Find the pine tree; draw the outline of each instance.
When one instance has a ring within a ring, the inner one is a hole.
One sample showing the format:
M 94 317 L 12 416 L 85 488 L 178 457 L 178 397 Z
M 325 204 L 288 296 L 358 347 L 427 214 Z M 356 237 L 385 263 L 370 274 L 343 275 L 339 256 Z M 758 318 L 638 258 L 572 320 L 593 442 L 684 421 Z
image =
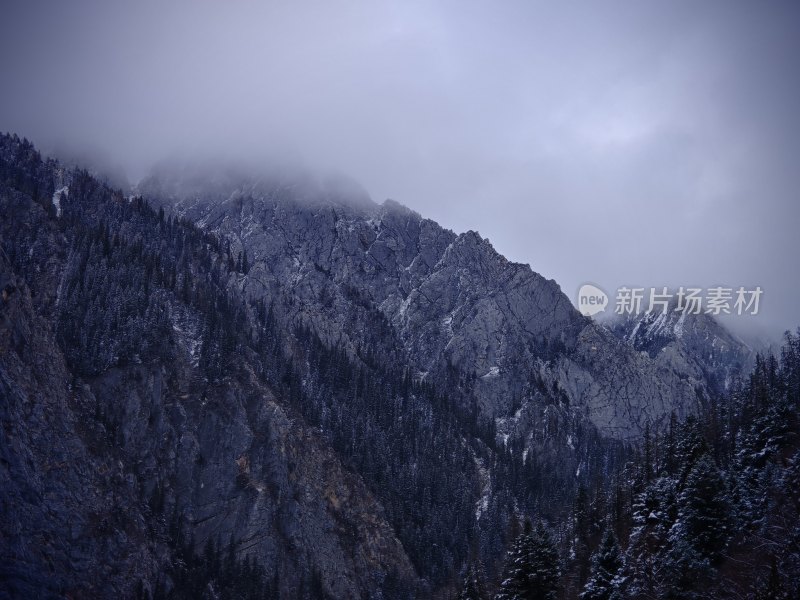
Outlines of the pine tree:
M 577 492 L 573 507 L 574 537 L 573 554 L 577 572 L 578 583 L 581 584 L 588 578 L 590 563 L 590 545 L 589 541 L 591 530 L 590 504 L 588 495 L 585 485 L 580 485 Z
M 533 541 L 530 522 L 526 521 L 523 532 L 516 539 L 507 556 L 503 579 L 496 600 L 518 600 L 524 598 L 532 568 Z
M 538 521 L 534 538 L 535 546 L 534 561 L 535 571 L 532 583 L 533 593 L 530 597 L 539 600 L 548 600 L 556 598 L 560 573 L 556 548 L 542 522 Z
M 681 426 L 677 439 L 676 455 L 678 471 L 680 476 L 679 482 L 684 482 L 690 471 L 697 460 L 708 452 L 708 447 L 703 435 L 701 424 L 698 418 L 691 414 Z
M 619 578 L 623 564 L 620 554 L 620 550 L 611 528 L 608 528 L 601 544 L 592 557 L 592 568 L 590 578 L 580 596 L 581 600 L 617 600 L 621 597 L 619 591 Z
M 671 598 L 692 598 L 701 597 L 703 592 L 712 586 L 716 577 L 716 567 L 730 536 L 729 532 L 730 512 L 728 494 L 724 480 L 709 454 L 703 454 L 697 460 L 688 474 L 683 488 L 678 497 L 678 516 L 669 533 L 669 549 L 664 559 L 665 577 L 662 581 L 662 595 Z
M 655 480 L 640 493 L 636 495 L 633 506 L 633 529 L 630 536 L 625 563 L 626 591 L 635 597 L 653 597 L 661 578 L 660 569 L 657 563 L 663 550 L 667 545 L 671 528 L 677 517 L 677 500 L 676 481 L 671 477 L 665 476 Z
M 486 592 L 483 580 L 483 571 L 479 562 L 472 562 L 469 566 L 465 575 L 463 587 L 458 600 L 484 600 L 486 597 Z
M 538 523 L 535 531 L 533 531 L 530 522 L 526 521 L 523 533 L 517 538 L 508 555 L 506 562 L 505 575 L 495 600 L 554 600 L 557 596 L 559 572 L 557 553 L 553 544 L 542 523 Z
M 684 528 L 686 536 L 701 555 L 708 558 L 712 563 L 718 559 L 729 538 L 729 523 L 730 517 L 729 500 L 725 483 L 711 456 L 707 454 L 700 458 L 690 472 L 678 500 L 679 508 L 677 528 Z

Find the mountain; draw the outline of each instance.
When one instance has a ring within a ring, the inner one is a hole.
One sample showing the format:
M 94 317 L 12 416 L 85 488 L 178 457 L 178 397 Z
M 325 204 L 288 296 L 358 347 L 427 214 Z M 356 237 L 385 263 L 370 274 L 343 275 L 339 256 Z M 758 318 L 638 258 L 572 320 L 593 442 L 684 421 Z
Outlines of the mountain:
M 711 393 L 720 394 L 727 390 L 735 379 L 749 373 L 755 365 L 755 352 L 748 344 L 732 333 L 710 314 L 686 312 L 677 309 L 677 304 L 674 300 L 665 311 L 646 312 L 635 315 L 618 316 L 605 323 L 609 329 L 637 350 L 647 353 L 658 365 L 668 365 L 699 385 L 703 385 Z
M 695 381 L 682 377 L 683 373 L 645 358 L 578 313 L 554 281 L 543 278 L 525 265 L 509 262 L 475 231 L 457 235 L 391 200 L 378 205 L 358 196 L 355 200 L 308 178 L 289 182 L 251 178 L 227 179 L 211 171 L 185 168 L 177 173 L 156 175 L 139 185 L 145 196 L 230 243 L 233 254 L 245 253 L 250 271 L 234 283 L 248 298 L 268 297 L 279 304 L 290 320 L 304 319 L 329 343 L 340 344 L 352 353 L 369 341 L 372 332 L 346 322 L 345 316 L 373 310 L 389 323 L 391 338 L 380 342 L 412 368 L 414 377 L 440 383 L 452 370 L 469 379 L 461 393 L 477 402 L 479 412 L 489 418 L 510 418 L 532 398 L 531 378 L 564 393 L 564 402 L 581 408 L 603 435 L 623 439 L 640 435 L 646 423 L 659 424 L 673 411 L 681 415 L 696 409 Z
M 699 413 L 731 361 L 728 354 L 705 356 L 726 334 L 709 323 L 690 335 L 642 346 L 637 337 L 610 330 L 578 314 L 556 283 L 502 257 L 476 232 L 456 234 L 391 200 L 377 205 L 354 183 L 289 172 L 252 175 L 243 170 L 173 165 L 159 169 L 131 194 L 110 188 L 90 174 L 41 157 L 29 142 L 7 135 L 0 137 L 0 400 L 0 592 L 10 597 L 291 598 L 422 598 L 451 596 L 468 564 L 495 580 L 523 516 L 536 515 L 557 533 L 564 563 L 589 555 L 571 547 L 586 494 L 608 494 L 607 509 L 624 519 L 635 491 L 624 482 L 644 433 L 667 433 L 676 421 Z
M 0 209 L 2 213 L 0 391 L 3 428 L 0 441 L 2 588 L 11 597 L 133 597 L 136 586 L 155 592 L 166 568 L 171 574 L 160 583 L 179 580 L 173 568 L 178 530 L 186 530 L 200 550 L 214 544 L 233 547 L 237 556 L 255 555 L 271 575 L 264 585 L 274 590 L 295 589 L 316 578 L 333 597 L 349 598 L 399 582 L 414 590 L 417 578 L 382 509 L 358 477 L 348 471 L 315 429 L 304 424 L 253 371 L 255 363 L 237 340 L 230 349 L 237 355 L 223 381 L 208 382 L 207 349 L 196 332 L 236 312 L 212 266 L 216 241 L 192 226 L 165 219 L 147 205 L 106 188 L 84 172 L 64 172 L 55 162 L 42 160 L 29 143 L 5 135 L 0 142 Z

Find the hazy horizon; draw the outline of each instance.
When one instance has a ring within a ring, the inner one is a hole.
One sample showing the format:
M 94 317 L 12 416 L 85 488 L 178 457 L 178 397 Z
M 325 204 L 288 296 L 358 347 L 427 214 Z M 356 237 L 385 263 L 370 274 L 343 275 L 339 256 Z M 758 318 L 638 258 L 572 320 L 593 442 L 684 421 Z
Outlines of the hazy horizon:
M 191 2 L 123 4 L 85 1 L 52 4 L 13 1 L 4 5 L 0 29 L 0 129 L 27 137 L 45 152 L 74 157 L 135 182 L 164 159 L 214 159 L 269 165 L 290 164 L 314 171 L 341 173 L 361 184 L 376 203 L 391 198 L 455 231 L 477 230 L 505 256 L 557 281 L 573 302 L 579 285 L 592 281 L 610 293 L 619 286 L 763 287 L 761 316 L 729 319 L 735 331 L 775 335 L 800 324 L 795 298 L 800 292 L 794 261 L 800 252 L 800 116 L 800 6 L 795 3 L 679 2 L 661 5 L 630 2 L 595 5 L 530 3 L 231 3 Z

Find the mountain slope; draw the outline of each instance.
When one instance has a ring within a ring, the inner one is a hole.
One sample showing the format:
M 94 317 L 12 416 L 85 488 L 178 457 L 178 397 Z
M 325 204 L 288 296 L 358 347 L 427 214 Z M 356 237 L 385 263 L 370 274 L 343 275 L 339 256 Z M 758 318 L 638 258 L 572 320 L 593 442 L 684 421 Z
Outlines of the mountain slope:
M 639 435 L 647 422 L 657 426 L 673 411 L 683 415 L 696 409 L 696 382 L 682 378 L 680 373 L 642 356 L 578 313 L 555 282 L 546 280 L 526 266 L 507 261 L 474 231 L 456 235 L 390 200 L 378 207 L 359 198 L 357 203 L 318 184 L 243 179 L 230 181 L 222 189 L 197 185 L 199 176 L 160 174 L 144 182 L 140 188 L 152 198 L 231 243 L 234 252 L 246 252 L 250 269 L 237 284 L 248 296 L 270 295 L 284 298 L 285 310 L 291 317 L 308 319 L 327 339 L 356 349 L 369 333 L 352 329 L 343 319 L 359 303 L 379 312 L 392 325 L 393 351 L 402 353 L 418 376 L 441 382 L 451 367 L 474 379 L 467 394 L 475 396 L 482 414 L 492 418 L 509 417 L 526 398 L 525 384 L 533 373 L 565 393 L 569 403 L 585 408 L 590 420 L 605 434 L 623 439 Z M 174 182 L 188 179 L 196 183 L 186 189 Z M 350 289 L 358 290 L 358 300 L 347 297 Z
M 647 353 L 656 363 L 671 367 L 683 373 L 698 385 L 704 385 L 710 392 L 719 394 L 727 390 L 734 378 L 746 375 L 754 366 L 755 352 L 744 342 L 732 333 L 710 314 L 694 314 L 676 310 L 676 303 L 672 302 L 667 310 L 615 318 L 606 324 L 610 330 L 637 350 Z
M 214 322 L 225 316 L 241 325 L 243 305 L 228 297 L 213 266 L 219 257 L 217 242 L 190 226 L 165 218 L 140 201 L 127 199 L 81 172 L 64 172 L 54 161 L 43 161 L 28 143 L 6 135 L 0 141 L 0 200 L 2 247 L 0 277 L 3 287 L 0 328 L 0 388 L 3 426 L 0 441 L 2 591 L 14 597 L 53 596 L 90 597 L 133 596 L 136 586 L 155 592 L 175 586 L 181 566 L 174 561 L 176 531 L 185 530 L 199 553 L 205 545 L 231 546 L 235 557 L 256 559 L 268 574 L 271 592 L 294 590 L 313 583 L 333 597 L 360 598 L 363 591 L 401 584 L 404 590 L 417 587 L 416 574 L 379 505 L 357 476 L 348 471 L 324 441 L 272 393 L 240 332 Z M 209 379 L 214 360 L 226 359 L 225 377 Z M 70 189 L 55 196 L 55 184 Z

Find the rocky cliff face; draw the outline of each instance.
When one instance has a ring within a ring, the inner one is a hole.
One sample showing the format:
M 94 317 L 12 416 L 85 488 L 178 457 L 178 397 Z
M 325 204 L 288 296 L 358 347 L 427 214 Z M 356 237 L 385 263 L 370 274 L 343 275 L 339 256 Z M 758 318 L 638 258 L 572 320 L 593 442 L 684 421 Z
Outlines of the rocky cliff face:
M 647 354 L 657 364 L 680 373 L 697 387 L 708 393 L 723 393 L 735 378 L 749 373 L 755 363 L 755 351 L 739 338 L 728 330 L 710 314 L 701 313 L 697 314 L 676 310 L 677 304 L 673 301 L 667 310 L 615 318 L 607 323 L 609 330 L 636 349 Z
M 603 434 L 624 440 L 639 435 L 647 422 L 656 427 L 673 411 L 681 415 L 696 409 L 696 387 L 703 385 L 701 378 L 691 378 L 668 362 L 651 360 L 577 312 L 555 282 L 545 279 L 526 266 L 509 262 L 475 231 L 458 235 L 390 200 L 379 206 L 357 197 L 355 202 L 321 185 L 238 179 L 212 189 L 198 183 L 200 176 L 162 174 L 143 183 L 142 190 L 150 197 L 231 243 L 235 252 L 246 252 L 251 267 L 248 275 L 235 283 L 252 298 L 264 295 L 282 297 L 287 314 L 308 319 L 329 338 L 356 348 L 370 332 L 357 330 L 342 320 L 360 303 L 379 311 L 390 324 L 396 347 L 419 377 L 441 382 L 450 368 L 475 377 L 469 392 L 477 397 L 482 414 L 507 420 L 522 403 L 532 400 L 525 387 L 532 374 L 565 393 L 567 402 L 582 409 Z M 360 295 L 355 302 L 347 293 L 354 287 Z
M 142 510 L 130 510 L 130 498 L 137 495 L 129 475 L 131 466 L 120 463 L 96 424 L 86 421 L 84 409 L 93 402 L 90 388 L 74 387 L 66 363 L 58 350 L 45 318 L 37 314 L 28 286 L 10 270 L 7 261 L 0 261 L 3 294 L 0 333 L 0 418 L 3 426 L 0 430 L 0 522 L 2 526 L 2 587 L 8 597 L 49 597 L 70 593 L 85 595 L 111 593 L 111 579 L 120 587 L 119 592 L 130 593 L 121 581 L 154 571 L 159 551 L 157 542 L 140 543 L 149 537 L 149 524 Z M 70 574 L 83 573 L 80 584 Z

